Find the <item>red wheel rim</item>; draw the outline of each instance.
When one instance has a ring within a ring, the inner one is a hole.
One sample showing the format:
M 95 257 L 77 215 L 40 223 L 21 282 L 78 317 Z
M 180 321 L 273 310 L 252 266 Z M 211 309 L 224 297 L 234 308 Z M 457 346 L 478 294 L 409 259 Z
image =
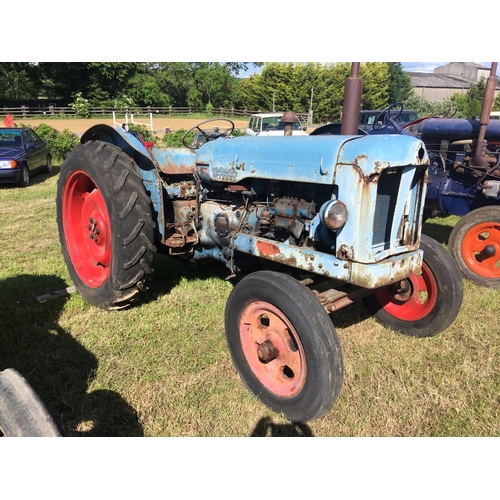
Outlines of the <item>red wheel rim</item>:
M 306 379 L 306 365 L 303 346 L 296 331 L 288 319 L 278 308 L 267 302 L 259 301 L 252 303 L 245 308 L 241 316 L 239 329 L 241 346 L 248 365 L 261 384 L 269 391 L 280 397 L 295 397 L 302 389 Z
M 378 301 L 385 311 L 394 317 L 406 321 L 416 321 L 424 318 L 430 313 L 436 304 L 437 296 L 437 285 L 432 272 L 424 261 L 422 268 L 422 274 L 419 275 L 415 274 L 397 284 L 389 286 L 379 290 L 374 294 Z
M 464 236 L 461 247 L 462 258 L 470 270 L 479 275 L 486 278 L 500 278 L 500 224 L 493 222 L 484 222 L 473 227 Z
M 62 202 L 62 212 L 64 233 L 68 251 L 72 264 L 81 280 L 89 287 L 96 288 L 103 284 L 110 275 L 111 255 L 111 227 L 108 212 L 103 198 L 97 186 L 91 178 L 83 171 L 76 171 L 69 177 L 64 190 Z

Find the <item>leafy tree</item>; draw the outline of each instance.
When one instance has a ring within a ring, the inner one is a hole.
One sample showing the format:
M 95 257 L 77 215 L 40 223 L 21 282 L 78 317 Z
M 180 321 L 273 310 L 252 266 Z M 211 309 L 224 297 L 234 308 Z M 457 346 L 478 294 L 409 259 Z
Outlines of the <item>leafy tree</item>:
M 362 101 L 361 105 L 362 109 L 384 109 L 389 103 L 389 71 L 387 63 L 373 62 L 360 65 L 360 76 L 363 80 L 363 86 Z
M 127 93 L 138 105 L 145 106 L 153 106 L 166 107 L 172 105 L 172 101 L 168 93 L 165 88 L 164 82 L 160 75 L 152 73 L 138 73 L 131 78 L 127 86 Z
M 90 69 L 87 63 L 73 62 L 64 63 L 56 62 L 40 62 L 39 66 L 43 83 L 43 89 L 45 96 L 51 99 L 60 99 L 65 100 L 69 103 L 76 94 L 80 91 L 86 97 L 88 93 L 90 77 Z
M 455 93 L 451 98 L 451 101 L 458 111 L 457 116 L 467 118 L 472 118 L 480 115 L 481 113 L 486 87 L 486 80 L 482 78 L 477 82 L 471 84 L 469 89 L 466 94 Z
M 246 72 L 248 69 L 248 62 L 226 62 L 222 64 L 229 70 L 229 71 L 233 76 L 237 76 L 242 73 Z M 257 67 L 261 67 L 265 63 L 259 62 L 253 62 L 252 64 Z
M 2 62 L 0 65 L 0 99 L 5 100 L 15 100 L 33 98 L 38 97 L 40 86 L 40 82 L 38 77 L 38 73 L 34 65 L 30 63 L 16 62 Z
M 195 84 L 195 89 L 190 89 L 189 96 L 190 100 L 189 104 L 195 106 L 200 106 L 206 104 L 218 107 L 227 107 L 232 105 L 231 92 L 231 88 L 232 78 L 226 66 L 216 63 L 199 63 L 193 66 L 193 73 Z
M 456 109 L 455 104 L 451 100 L 451 98 L 446 99 L 441 102 L 437 102 L 429 101 L 413 93 L 404 103 L 405 108 L 416 111 L 421 117 L 432 116 L 449 116 Z
M 261 75 L 255 75 L 243 81 L 241 85 L 243 107 L 253 110 L 290 110 L 300 113 L 307 113 L 310 107 L 312 96 L 313 110 L 316 121 L 335 121 L 340 119 L 342 111 L 346 78 L 350 75 L 351 64 L 343 62 L 326 65 L 318 63 L 297 64 L 293 63 L 265 63 Z M 378 109 L 386 106 L 388 102 L 388 86 L 387 82 L 389 78 L 388 67 L 386 63 L 366 63 L 360 65 L 360 75 L 363 79 L 362 107 L 366 109 Z
M 39 66 L 46 96 L 50 98 L 70 101 L 79 92 L 93 104 L 99 103 L 105 100 L 113 99 L 123 91 L 129 79 L 135 74 L 143 69 L 143 64 L 132 62 L 113 62 L 109 63 L 103 62 L 70 62 L 66 63 L 42 62 Z
M 499 93 L 495 100 L 494 99 L 492 110 L 495 111 L 500 111 L 500 93 Z M 500 80 L 499 78 L 499 84 L 497 85 L 500 85 Z
M 404 103 L 414 94 L 413 87 L 411 81 L 410 75 L 404 71 L 402 64 L 399 62 L 387 62 L 389 76 L 388 83 L 388 99 L 389 103 L 401 102 Z

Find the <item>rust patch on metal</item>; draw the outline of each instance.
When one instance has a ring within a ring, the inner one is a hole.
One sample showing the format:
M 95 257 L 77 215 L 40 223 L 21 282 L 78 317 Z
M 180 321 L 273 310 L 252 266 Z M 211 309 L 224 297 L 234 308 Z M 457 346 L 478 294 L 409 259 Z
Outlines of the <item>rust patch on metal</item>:
M 195 168 L 192 166 L 185 165 L 181 165 L 166 163 L 161 165 L 160 166 L 160 170 L 164 173 L 168 175 L 179 174 L 191 174 L 195 172 Z
M 275 245 L 269 242 L 257 241 L 256 244 L 258 250 L 261 254 L 268 255 L 276 255 L 280 253 L 280 248 Z
M 229 192 L 236 192 L 234 193 L 241 192 L 245 192 L 250 191 L 246 186 L 240 185 L 227 185 L 229 186 L 225 189 Z

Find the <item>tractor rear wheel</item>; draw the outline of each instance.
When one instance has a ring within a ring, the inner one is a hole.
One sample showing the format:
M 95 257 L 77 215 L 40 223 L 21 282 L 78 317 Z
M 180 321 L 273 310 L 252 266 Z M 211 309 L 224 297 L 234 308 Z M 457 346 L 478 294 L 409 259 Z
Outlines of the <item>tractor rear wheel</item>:
M 452 230 L 449 240 L 449 249 L 456 260 L 463 275 L 469 279 L 480 285 L 500 290 L 500 206 L 489 206 L 476 209 L 461 218 Z
M 150 201 L 132 159 L 116 146 L 101 141 L 92 141 L 79 145 L 68 155 L 61 169 L 57 187 L 57 218 L 61 247 L 69 273 L 78 292 L 90 303 L 107 310 L 125 308 L 136 300 L 139 293 L 146 288 L 152 272 L 152 261 L 156 249 L 154 245 L 154 224 L 151 214 Z
M 257 271 L 245 277 L 235 286 L 228 299 L 225 312 L 225 326 L 227 342 L 235 366 L 247 388 L 276 413 L 281 413 L 293 423 L 302 423 L 319 418 L 330 410 L 340 391 L 343 375 L 343 362 L 340 343 L 333 325 L 327 313 L 308 288 L 289 276 L 279 272 Z
M 455 319 L 461 307 L 463 295 L 463 283 L 459 268 L 449 253 L 437 242 L 426 235 L 422 235 L 420 248 L 424 251 L 422 269 L 422 273 L 418 275 L 413 275 L 406 279 L 394 284 L 380 289 L 371 295 L 363 299 L 364 304 L 377 321 L 403 334 L 416 337 L 423 337 L 434 336 L 449 327 Z

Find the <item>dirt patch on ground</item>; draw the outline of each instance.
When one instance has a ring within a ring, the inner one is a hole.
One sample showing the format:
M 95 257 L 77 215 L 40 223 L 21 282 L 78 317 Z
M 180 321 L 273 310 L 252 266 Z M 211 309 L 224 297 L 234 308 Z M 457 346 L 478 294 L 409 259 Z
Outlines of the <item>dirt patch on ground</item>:
M 92 126 L 98 124 L 104 124 L 114 127 L 113 118 L 103 119 L 52 119 L 48 120 L 32 119 L 15 120 L 17 125 L 25 124 L 35 126 L 41 123 L 45 123 L 61 131 L 67 129 L 72 132 L 81 135 Z M 173 132 L 182 129 L 186 130 L 204 121 L 200 119 L 172 118 L 153 118 L 153 128 L 155 133 L 161 137 L 165 134 L 165 129 L 168 128 Z M 231 120 L 235 123 L 235 127 L 239 129 L 245 129 L 249 120 Z M 135 122 L 147 125 L 149 128 L 149 121 L 146 119 L 136 119 Z M 227 122 L 220 122 L 221 128 L 227 128 Z M 215 121 L 213 125 L 218 125 Z

